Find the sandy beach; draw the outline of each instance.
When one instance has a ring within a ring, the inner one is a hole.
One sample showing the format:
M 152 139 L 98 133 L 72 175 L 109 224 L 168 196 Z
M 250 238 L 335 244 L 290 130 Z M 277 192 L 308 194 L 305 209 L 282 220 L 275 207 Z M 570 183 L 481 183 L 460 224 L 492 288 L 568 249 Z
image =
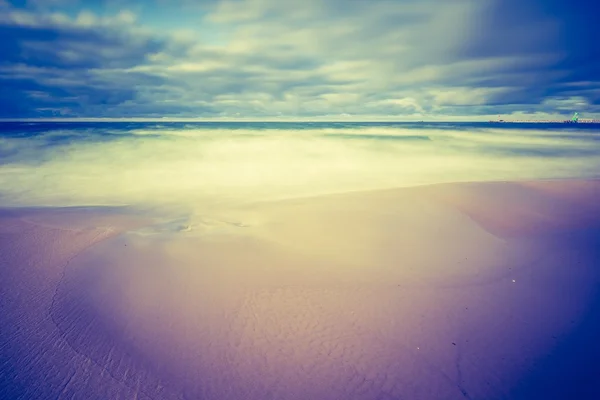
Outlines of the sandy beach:
M 368 191 L 249 204 L 233 208 L 215 209 L 182 222 L 158 223 L 150 216 L 118 208 L 2 209 L 0 215 L 0 399 L 220 399 L 277 400 L 510 399 L 600 399 L 600 386 L 593 372 L 600 354 L 600 180 L 539 181 L 442 184 L 389 190 Z

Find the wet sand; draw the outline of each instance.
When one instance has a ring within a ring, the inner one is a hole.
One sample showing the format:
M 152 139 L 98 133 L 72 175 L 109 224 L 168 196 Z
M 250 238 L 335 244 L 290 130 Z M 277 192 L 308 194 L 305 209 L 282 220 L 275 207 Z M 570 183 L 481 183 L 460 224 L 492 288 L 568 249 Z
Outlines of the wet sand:
M 120 209 L 1 210 L 0 221 L 0 399 L 222 399 L 595 399 L 600 398 L 600 385 L 595 379 L 600 371 L 600 229 L 600 180 L 446 184 L 288 200 L 206 212 L 181 222 L 153 225 L 148 218 Z

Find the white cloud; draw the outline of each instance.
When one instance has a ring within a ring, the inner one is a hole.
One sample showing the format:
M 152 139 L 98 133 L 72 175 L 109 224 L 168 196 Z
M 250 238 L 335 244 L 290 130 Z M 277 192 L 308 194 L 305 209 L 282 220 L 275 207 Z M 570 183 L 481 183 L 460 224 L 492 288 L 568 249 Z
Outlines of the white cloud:
M 124 24 L 132 24 L 137 21 L 137 15 L 132 12 L 128 10 L 122 10 L 113 18 L 117 21 Z
M 441 88 L 429 90 L 429 93 L 433 98 L 436 104 L 441 106 L 448 105 L 479 105 L 486 104 L 493 94 L 505 92 L 511 88 L 482 88 L 460 87 L 444 87 L 446 88 Z
M 482 113 L 477 107 L 492 103 L 522 102 L 533 86 L 543 98 L 543 88 L 566 77 L 569 72 L 550 67 L 561 61 L 561 54 L 551 51 L 520 54 L 468 54 L 476 29 L 482 28 L 480 15 L 492 1 L 459 0 L 448 2 L 436 0 L 402 0 L 347 1 L 343 0 L 291 2 L 272 0 L 227 0 L 214 3 L 201 3 L 208 14 L 198 14 L 197 25 L 181 25 L 168 32 L 144 25 L 144 17 L 125 10 L 104 17 L 82 9 L 74 18 L 62 13 L 35 13 L 31 11 L 13 10 L 0 16 L 0 23 L 23 26 L 81 30 L 104 40 L 103 45 L 91 51 L 89 43 L 70 39 L 59 46 L 24 39 L 19 44 L 29 58 L 43 54 L 55 63 L 57 59 L 67 64 L 94 64 L 78 75 L 68 69 L 62 74 L 28 74 L 33 80 L 52 85 L 105 87 L 136 92 L 126 99 L 128 107 L 149 107 L 150 103 L 181 105 L 181 112 L 195 114 L 190 105 L 199 107 L 197 114 L 210 107 L 212 113 L 250 115 L 316 115 L 321 111 L 322 115 L 402 115 L 448 113 L 453 107 L 470 106 L 473 112 Z M 125 60 L 134 47 L 141 54 L 119 64 L 116 60 Z M 131 86 L 115 87 L 112 81 Z M 182 1 L 179 5 L 201 4 Z M 187 13 L 199 8 L 185 8 Z M 595 96 L 589 89 L 586 96 Z
M 462 8 L 455 4 L 451 12 L 443 7 L 434 9 L 411 2 L 401 5 L 388 2 L 354 4 L 362 14 L 350 13 L 333 16 L 335 10 L 324 8 L 322 2 L 292 3 L 263 0 L 222 2 L 207 19 L 227 25 L 227 42 L 220 46 L 197 43 L 184 58 L 175 59 L 165 54 L 157 54 L 149 57 L 150 64 L 133 67 L 131 71 L 150 73 L 170 80 L 183 82 L 196 90 L 196 96 L 204 98 L 206 93 L 236 95 L 235 99 L 225 101 L 214 98 L 215 105 L 228 114 L 235 110 L 249 113 L 257 111 L 276 114 L 281 112 L 316 113 L 320 109 L 325 113 L 364 113 L 364 97 L 382 93 L 388 100 L 367 102 L 372 111 L 375 104 L 391 106 L 388 111 L 393 113 L 410 109 L 422 113 L 424 109 L 416 99 L 409 104 L 404 99 L 413 93 L 396 93 L 396 99 L 385 95 L 394 86 L 413 87 L 442 77 L 449 66 L 428 65 L 418 35 L 409 29 L 427 30 L 432 38 L 431 19 L 436 25 L 446 18 L 453 18 L 460 12 L 464 13 L 467 2 L 461 2 Z M 422 65 L 414 66 L 403 59 L 424 58 Z M 405 24 L 394 25 L 392 16 L 398 19 L 405 18 Z M 270 98 L 257 101 L 261 93 L 269 93 Z M 194 33 L 189 31 L 182 36 L 190 40 Z M 247 96 L 240 93 L 233 87 L 243 87 Z M 366 33 L 370 41 L 358 40 Z M 420 17 L 417 22 L 411 21 L 416 15 Z
M 76 25 L 88 27 L 96 25 L 98 22 L 98 20 L 94 14 L 88 11 L 81 11 L 77 16 L 75 22 Z
M 589 106 L 587 99 L 582 96 L 574 96 L 570 97 L 552 97 L 545 99 L 542 103 L 543 106 L 548 106 L 553 109 L 564 111 L 580 110 Z

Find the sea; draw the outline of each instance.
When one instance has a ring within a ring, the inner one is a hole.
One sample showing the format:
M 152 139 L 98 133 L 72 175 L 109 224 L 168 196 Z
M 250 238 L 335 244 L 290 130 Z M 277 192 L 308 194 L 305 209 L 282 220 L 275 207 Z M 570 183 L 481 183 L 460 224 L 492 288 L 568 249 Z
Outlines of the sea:
M 211 204 L 232 205 L 352 191 L 373 190 L 452 182 L 582 178 L 600 178 L 600 124 L 428 122 L 28 122 L 0 122 L 0 207 L 134 206 L 139 207 L 177 206 L 202 207 Z

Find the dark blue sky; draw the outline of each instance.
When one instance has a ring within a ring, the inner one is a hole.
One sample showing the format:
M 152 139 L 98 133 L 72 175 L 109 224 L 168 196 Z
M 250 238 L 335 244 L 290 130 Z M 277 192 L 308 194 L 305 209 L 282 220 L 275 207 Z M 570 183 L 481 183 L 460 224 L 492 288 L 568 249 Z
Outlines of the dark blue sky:
M 21 0 L 0 0 L 0 118 L 72 117 L 289 118 L 326 118 L 330 116 L 363 119 L 487 118 L 492 115 L 514 113 L 514 117 L 534 113 L 533 118 L 553 117 L 579 111 L 583 117 L 600 117 L 600 3 L 587 0 L 306 0 L 296 2 L 275 0 L 151 0 L 145 1 Z

